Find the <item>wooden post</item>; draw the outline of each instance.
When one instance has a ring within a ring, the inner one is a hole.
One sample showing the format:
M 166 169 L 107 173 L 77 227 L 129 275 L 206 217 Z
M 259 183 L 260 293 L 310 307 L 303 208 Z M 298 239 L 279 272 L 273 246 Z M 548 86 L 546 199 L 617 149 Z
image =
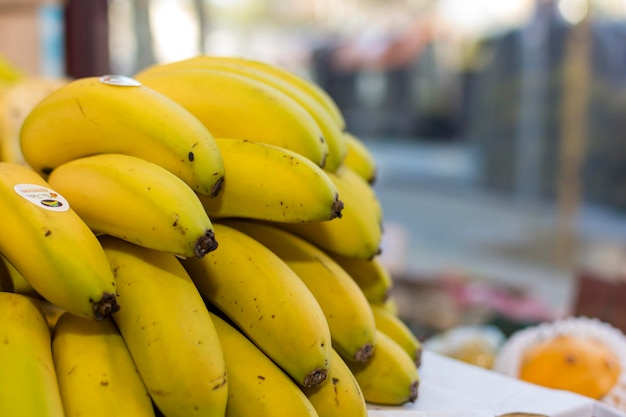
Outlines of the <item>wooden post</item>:
M 574 267 L 575 256 L 580 242 L 576 231 L 581 203 L 584 199 L 583 194 L 582 171 L 585 157 L 588 128 L 588 108 L 591 66 L 590 56 L 591 42 L 590 19 L 589 12 L 583 21 L 572 27 L 566 39 L 564 64 L 563 65 L 563 91 L 561 109 L 561 136 L 560 140 L 557 181 L 557 240 L 558 262 L 564 266 L 570 268 Z

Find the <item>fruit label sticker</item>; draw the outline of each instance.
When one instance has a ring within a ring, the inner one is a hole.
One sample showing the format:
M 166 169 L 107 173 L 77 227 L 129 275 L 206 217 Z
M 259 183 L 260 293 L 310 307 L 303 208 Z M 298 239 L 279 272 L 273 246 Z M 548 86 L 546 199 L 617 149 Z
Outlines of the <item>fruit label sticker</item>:
M 53 211 L 61 212 L 69 210 L 69 202 L 59 194 L 52 190 L 43 186 L 32 184 L 16 184 L 14 187 L 15 192 L 30 202 L 45 209 Z
M 105 84 L 117 86 L 133 87 L 137 87 L 143 85 L 138 81 L 130 77 L 119 75 L 104 75 L 99 78 L 99 81 Z

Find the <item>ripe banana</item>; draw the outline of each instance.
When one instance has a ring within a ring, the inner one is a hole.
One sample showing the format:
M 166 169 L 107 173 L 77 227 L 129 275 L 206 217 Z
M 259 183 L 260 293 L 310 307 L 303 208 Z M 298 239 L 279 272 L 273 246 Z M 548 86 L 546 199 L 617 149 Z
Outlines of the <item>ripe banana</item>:
M 334 173 L 333 181 L 341 181 L 344 183 L 344 187 L 352 190 L 359 195 L 359 200 L 363 206 L 366 206 L 373 211 L 376 218 L 381 225 L 383 224 L 383 210 L 382 205 L 374 188 L 350 167 L 344 164 L 339 167 Z
M 215 232 L 220 240 L 219 249 L 201 258 L 189 258 L 181 261 L 204 298 L 235 323 L 238 328 L 301 386 L 316 386 L 325 379 L 330 365 L 332 344 L 329 327 L 319 304 L 311 292 L 288 265 L 262 244 L 241 232 L 221 224 L 214 223 Z
M 269 225 L 251 221 L 227 221 L 222 223 L 243 232 L 261 243 L 277 255 L 299 276 L 315 297 L 323 311 L 330 329 L 333 348 L 345 359 L 351 361 L 367 361 L 375 347 L 375 338 L 376 326 L 373 314 L 367 300 L 358 286 L 344 270 L 320 249 L 301 238 L 284 230 Z
M 210 313 L 223 348 L 228 376 L 229 396 L 225 417 L 253 416 L 258 417 L 318 417 L 315 409 L 296 383 L 230 322 L 215 313 Z
M 240 65 L 249 69 L 256 69 L 280 78 L 306 92 L 323 106 L 333 118 L 340 129 L 345 129 L 345 121 L 341 112 L 337 105 L 329 94 L 310 79 L 272 63 L 260 60 L 234 56 L 224 56 L 199 55 L 180 61 L 181 65 L 200 66 L 212 63 L 218 60 Z
M 327 252 L 352 278 L 359 286 L 370 303 L 375 304 L 382 304 L 389 298 L 391 290 L 393 286 L 393 279 L 389 271 L 378 256 L 370 259 L 364 259 L 339 255 Z
M 98 154 L 69 161 L 54 169 L 48 179 L 49 184 L 66 198 L 75 211 L 95 233 L 112 235 L 138 245 L 175 254 L 184 257 L 194 256 L 201 257 L 217 247 L 212 224 L 196 193 L 178 177 L 162 167 L 138 157 L 121 154 Z
M 94 234 L 63 197 L 51 189 L 48 183 L 29 167 L 13 163 L 0 163 L 0 216 L 3 220 L 3 231 L 0 237 L 0 252 L 21 274 L 38 294 L 59 307 L 82 317 L 101 320 L 118 310 L 115 281 L 103 250 Z
M 170 98 L 129 78 L 118 76 L 104 76 L 77 79 L 55 90 L 35 106 L 24 121 L 20 136 L 22 152 L 26 162 L 42 175 L 47 176 L 52 170 L 61 164 L 80 157 L 103 153 L 121 153 L 139 157 L 162 166 L 181 178 L 196 192 L 208 195 L 217 195 L 223 178 L 223 163 L 212 135 L 198 119 Z
M 51 342 L 50 332 L 43 312 L 36 299 L 19 294 L 4 292 L 0 293 L 0 360 L 0 415 L 5 416 L 36 417 L 65 417 L 50 346 Z
M 100 322 L 83 319 L 65 311 L 59 318 L 54 328 L 52 342 L 52 353 L 65 413 L 69 416 L 112 417 L 117 416 L 151 417 L 155 415 L 150 397 L 124 341 L 119 331 L 110 317 Z
M 0 161 L 12 162 L 26 165 L 20 146 L 20 131 L 23 121 L 36 104 L 56 89 L 66 84 L 69 80 L 58 78 L 46 78 L 42 77 L 28 76 L 20 79 L 6 87 L 0 94 Z
M 0 281 L 2 290 L 32 296 L 36 298 L 41 298 L 19 271 L 3 256 L 0 253 L 0 269 L 2 269 L 2 273 L 0 273 Z
M 346 362 L 356 379 L 363 393 L 366 402 L 373 404 L 398 406 L 408 402 L 413 402 L 417 399 L 420 378 L 416 364 L 410 356 L 405 352 L 401 346 L 388 336 L 380 331 L 377 331 L 377 346 L 370 360 L 363 363 L 355 363 Z
M 377 329 L 381 331 L 394 340 L 404 349 L 419 367 L 421 363 L 422 346 L 420 341 L 408 325 L 399 317 L 380 305 L 370 305 L 373 312 Z
M 370 202 L 365 200 L 344 181 L 340 180 L 334 173 L 326 172 L 336 186 L 341 200 L 344 204 L 341 217 L 329 221 L 300 223 L 274 222 L 274 224 L 295 234 L 318 246 L 327 252 L 357 258 L 370 259 L 380 253 L 380 249 L 382 234 L 382 226 L 375 211 Z
M 6 57 L 0 53 L 0 84 L 11 84 L 18 81 L 26 76 L 15 64 Z
M 307 222 L 329 220 L 341 215 L 343 204 L 338 198 L 338 191 L 333 182 L 323 170 L 304 157 L 286 149 L 264 143 L 240 139 L 216 138 L 216 142 L 222 155 L 226 172 L 223 188 L 216 198 L 199 197 L 210 218 L 215 219 L 231 217 L 239 217 L 282 222 Z
M 333 350 L 331 365 L 327 380 L 318 386 L 310 388 L 301 388 L 314 407 L 320 417 L 368 417 L 367 405 L 362 392 L 358 383 L 347 364 L 337 352 Z
M 279 90 L 263 82 L 230 72 L 210 69 L 191 69 L 182 71 L 147 74 L 136 77 L 143 84 L 169 97 L 181 105 L 194 115 L 217 137 L 248 139 L 284 147 L 304 156 L 319 166 L 324 166 L 328 153 L 328 144 L 319 126 L 307 110 L 290 97 Z
M 212 416 L 223 416 L 226 408 L 228 389 L 223 351 L 215 328 L 202 298 L 191 280 L 174 255 L 164 252 L 146 248 L 103 234 L 100 240 L 118 282 L 119 297 L 126 306 L 113 317 L 154 403 L 167 417 Z
M 377 164 L 373 154 L 363 141 L 352 133 L 346 131 L 344 134 L 347 147 L 347 152 L 343 162 L 343 164 L 350 167 L 366 181 L 371 184 L 375 182 L 377 174 Z
M 326 108 L 298 83 L 291 82 L 284 78 L 250 65 L 246 65 L 246 61 L 228 57 L 204 55 L 204 56 L 163 64 L 154 65 L 143 70 L 134 77 L 138 78 L 161 73 L 184 72 L 188 70 L 209 69 L 224 71 L 250 78 L 262 82 L 275 88 L 287 95 L 303 107 L 313 118 L 318 125 L 328 145 L 328 154 L 324 168 L 332 172 L 341 164 L 347 153 L 347 145 L 343 131 Z

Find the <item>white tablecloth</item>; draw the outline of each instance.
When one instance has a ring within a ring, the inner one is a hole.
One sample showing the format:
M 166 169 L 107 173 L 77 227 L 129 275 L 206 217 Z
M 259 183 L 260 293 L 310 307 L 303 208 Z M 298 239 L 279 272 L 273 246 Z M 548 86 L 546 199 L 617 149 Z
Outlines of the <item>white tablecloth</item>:
M 424 351 L 420 373 L 419 397 L 416 402 L 400 407 L 385 407 L 370 405 L 369 417 L 492 417 L 509 412 L 522 412 L 543 414 L 552 417 L 626 417 L 626 414 L 606 406 L 590 398 L 566 391 L 548 389 L 521 381 L 501 374 L 446 357 L 430 351 Z

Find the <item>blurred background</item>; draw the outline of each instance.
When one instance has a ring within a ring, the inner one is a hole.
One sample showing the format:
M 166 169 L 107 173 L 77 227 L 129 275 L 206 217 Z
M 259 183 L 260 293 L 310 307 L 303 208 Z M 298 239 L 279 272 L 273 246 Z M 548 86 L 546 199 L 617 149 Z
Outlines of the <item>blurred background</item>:
M 589 315 L 626 329 L 626 307 L 621 301 L 626 294 L 626 116 L 626 0 L 111 0 L 0 0 L 0 53 L 26 72 L 39 75 L 80 77 L 108 73 L 130 75 L 154 63 L 169 62 L 200 54 L 239 55 L 273 62 L 315 81 L 332 96 L 346 117 L 348 130 L 366 142 L 380 166 L 375 186 L 385 213 L 385 232 L 382 258 L 393 273 L 398 311 L 423 338 L 457 327 L 490 325 L 507 334 L 525 325 L 568 315 Z

